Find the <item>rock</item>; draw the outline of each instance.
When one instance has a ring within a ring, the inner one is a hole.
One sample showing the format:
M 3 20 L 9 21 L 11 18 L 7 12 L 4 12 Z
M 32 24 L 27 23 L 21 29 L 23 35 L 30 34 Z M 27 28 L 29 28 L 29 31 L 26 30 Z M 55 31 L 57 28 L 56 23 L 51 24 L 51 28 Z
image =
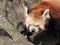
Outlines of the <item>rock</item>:
M 18 1 L 16 0 L 11 1 L 11 0 L 8 1 L 8 0 L 3 0 L 3 1 L 0 1 L 0 3 L 1 5 L 0 5 L 0 9 L 1 11 L 0 11 L 0 33 L 1 35 L 0 35 L 0 45 L 35 45 L 28 41 L 27 38 L 24 37 L 23 35 L 21 35 L 20 31 L 23 30 L 21 27 L 17 30 L 16 27 L 17 27 L 17 25 L 19 22 L 24 21 L 25 18 L 24 18 L 24 15 L 23 15 L 23 8 L 22 8 L 22 4 L 21 3 L 20 4 L 18 3 L 19 2 L 19 0 Z M 33 4 L 31 3 L 31 0 L 30 0 L 30 4 Z M 14 1 L 17 1 L 17 2 L 14 2 Z M 15 6 L 14 8 L 13 6 Z M 28 0 L 27 0 L 29 2 Z M 7 6 L 5 7 L 5 6 Z M 18 31 L 18 30 L 20 30 Z M 4 1 L 5 1 L 5 2 Z M 4 2 L 4 3 L 3 2 Z M 12 3 L 13 2 L 13 3 Z M 16 5 L 17 4 L 17 5 Z M 2 7 L 3 7 L 3 8 Z M 33 39 L 32 39 L 33 40 Z

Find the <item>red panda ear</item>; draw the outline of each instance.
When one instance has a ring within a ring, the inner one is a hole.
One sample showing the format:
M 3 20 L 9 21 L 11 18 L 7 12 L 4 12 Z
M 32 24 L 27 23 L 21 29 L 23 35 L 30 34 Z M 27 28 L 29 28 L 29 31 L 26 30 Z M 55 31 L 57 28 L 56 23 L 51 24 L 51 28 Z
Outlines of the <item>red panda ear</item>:
M 27 16 L 28 16 L 28 14 L 30 11 L 31 4 L 30 4 L 26 1 L 24 1 L 24 15 Z
M 28 9 L 25 5 L 24 9 L 24 13 L 26 17 L 28 14 L 27 13 Z
M 49 9 L 47 9 L 43 12 L 42 16 L 44 19 L 49 18 L 50 20 Z

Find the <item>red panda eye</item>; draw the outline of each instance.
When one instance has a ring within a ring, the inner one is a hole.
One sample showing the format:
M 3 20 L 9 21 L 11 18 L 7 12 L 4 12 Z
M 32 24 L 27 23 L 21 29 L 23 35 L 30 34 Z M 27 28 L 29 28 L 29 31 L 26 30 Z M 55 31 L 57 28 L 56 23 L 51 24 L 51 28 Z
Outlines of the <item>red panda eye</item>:
M 30 23 L 27 28 L 28 30 L 31 25 Z

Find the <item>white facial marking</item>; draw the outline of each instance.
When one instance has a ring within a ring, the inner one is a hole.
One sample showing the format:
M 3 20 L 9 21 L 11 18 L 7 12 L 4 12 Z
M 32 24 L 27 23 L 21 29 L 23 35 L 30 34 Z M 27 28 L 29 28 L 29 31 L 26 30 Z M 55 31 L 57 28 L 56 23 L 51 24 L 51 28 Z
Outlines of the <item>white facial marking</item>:
M 46 30 L 44 24 L 45 26 L 45 22 L 47 18 L 50 19 L 49 10 L 50 9 L 46 9 L 42 15 L 43 19 L 41 25 L 40 23 L 40 27 L 42 30 Z
M 39 31 L 38 27 L 32 26 L 31 27 L 30 25 L 29 30 L 31 33 L 34 28 L 35 32 L 38 32 Z
M 45 26 L 45 20 L 42 20 L 41 24 L 39 25 L 42 31 L 43 29 L 44 31 L 45 27 L 44 24 Z
M 32 23 L 30 22 L 32 21 L 29 15 L 26 17 L 26 26 L 27 26 Z
M 38 32 L 39 30 L 37 26 L 35 29 L 35 32 Z

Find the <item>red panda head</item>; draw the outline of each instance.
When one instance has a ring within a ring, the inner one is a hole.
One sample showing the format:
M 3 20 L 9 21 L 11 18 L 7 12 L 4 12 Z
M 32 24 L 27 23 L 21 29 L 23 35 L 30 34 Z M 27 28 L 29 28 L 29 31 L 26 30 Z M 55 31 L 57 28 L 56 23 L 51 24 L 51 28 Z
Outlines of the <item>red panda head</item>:
M 31 9 L 29 13 L 28 14 L 28 9 L 29 8 L 25 7 L 25 14 L 26 18 L 25 21 L 26 21 L 26 25 L 27 29 L 31 32 L 35 32 L 42 31 L 46 30 L 46 26 L 48 25 L 49 21 L 48 19 L 50 19 L 49 10 L 48 8 L 43 10 L 44 9 L 38 8 L 40 9 Z

